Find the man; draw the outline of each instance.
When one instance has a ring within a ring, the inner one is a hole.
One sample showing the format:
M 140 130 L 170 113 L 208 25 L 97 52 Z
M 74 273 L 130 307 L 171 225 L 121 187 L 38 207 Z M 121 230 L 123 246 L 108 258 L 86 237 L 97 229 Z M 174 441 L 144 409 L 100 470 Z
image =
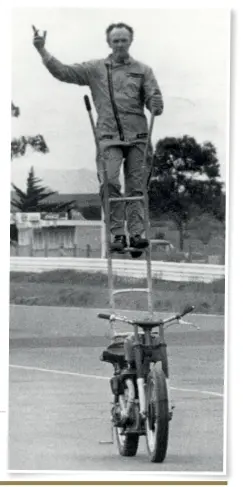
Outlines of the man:
M 119 180 L 121 166 L 124 161 L 124 171 L 126 196 L 141 196 L 143 192 L 143 181 L 144 175 L 141 170 L 148 131 L 147 121 L 144 112 L 144 105 L 157 116 L 163 112 L 163 102 L 161 93 L 151 68 L 132 58 L 128 53 L 133 40 L 133 29 L 124 23 L 110 24 L 106 31 L 107 42 L 112 52 L 107 58 L 70 65 L 64 65 L 45 50 L 46 30 L 42 37 L 33 25 L 34 45 L 41 56 L 44 64 L 51 74 L 61 81 L 90 87 L 94 104 L 98 115 L 97 126 L 96 128 L 100 146 L 100 152 L 97 156 L 97 169 L 102 202 L 104 207 L 103 174 L 101 156 L 105 159 L 107 168 L 109 197 L 121 197 L 121 186 Z M 126 201 L 127 230 L 130 236 L 130 247 L 137 249 L 145 249 L 149 244 L 144 235 L 144 206 L 141 200 Z M 123 251 L 127 246 L 125 231 L 125 219 L 124 202 L 117 201 L 110 204 L 110 212 L 111 232 L 114 237 L 111 247 L 112 251 Z M 152 148 L 150 148 L 147 164 L 147 177 L 149 177 L 152 159 Z

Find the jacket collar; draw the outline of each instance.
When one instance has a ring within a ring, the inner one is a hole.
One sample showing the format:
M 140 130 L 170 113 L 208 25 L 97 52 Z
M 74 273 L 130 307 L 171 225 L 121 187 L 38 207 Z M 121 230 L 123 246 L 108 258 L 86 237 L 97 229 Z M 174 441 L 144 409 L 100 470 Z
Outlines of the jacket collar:
M 133 59 L 130 55 L 126 60 L 125 58 L 124 63 L 116 63 L 112 60 L 112 56 L 111 54 L 106 58 L 105 59 L 105 64 L 108 65 L 112 65 L 116 66 L 124 64 L 127 65 L 131 64 L 133 60 Z

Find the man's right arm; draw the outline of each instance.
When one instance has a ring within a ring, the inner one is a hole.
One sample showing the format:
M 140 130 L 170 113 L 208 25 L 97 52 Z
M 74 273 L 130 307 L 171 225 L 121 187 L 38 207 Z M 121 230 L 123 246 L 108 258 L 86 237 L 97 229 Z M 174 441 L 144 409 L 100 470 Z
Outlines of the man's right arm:
M 71 65 L 67 65 L 62 63 L 49 53 L 45 48 L 46 31 L 45 30 L 43 36 L 39 35 L 39 31 L 33 26 L 34 36 L 33 43 L 40 55 L 44 64 L 48 70 L 54 77 L 63 82 L 72 83 L 80 85 L 89 85 L 89 70 L 88 63 L 75 64 Z
M 87 63 L 68 65 L 62 63 L 53 56 L 48 53 L 44 48 L 40 54 L 42 58 L 43 63 L 52 75 L 59 80 L 67 83 L 71 83 L 81 85 L 89 85 L 89 79 L 88 74 Z

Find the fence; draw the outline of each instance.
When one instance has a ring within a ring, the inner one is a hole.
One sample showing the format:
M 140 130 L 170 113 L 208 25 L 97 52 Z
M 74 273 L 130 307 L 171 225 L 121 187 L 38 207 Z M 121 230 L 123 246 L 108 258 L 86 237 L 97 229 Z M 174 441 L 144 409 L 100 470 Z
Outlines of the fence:
M 88 258 L 91 257 L 95 258 L 101 256 L 101 249 L 98 247 L 93 246 L 93 247 L 89 244 L 84 245 L 82 248 L 75 245 L 67 247 L 61 246 L 57 247 L 51 247 L 46 245 L 41 249 L 36 248 L 32 243 L 28 245 L 21 246 L 13 242 L 10 248 L 10 255 L 14 257 L 52 257 L 84 257 Z
M 39 272 L 57 270 L 68 270 L 92 272 L 93 273 L 100 272 L 107 273 L 107 263 L 106 259 L 94 258 L 88 258 L 56 257 L 11 257 L 10 259 L 10 271 L 21 272 Z M 172 281 L 186 281 L 211 282 L 218 279 L 224 279 L 225 275 L 225 266 L 220 265 L 183 263 L 152 261 L 152 272 L 153 278 Z M 146 262 L 142 260 L 135 262 L 131 260 L 113 259 L 113 272 L 117 275 L 132 278 L 144 278 L 146 275 Z

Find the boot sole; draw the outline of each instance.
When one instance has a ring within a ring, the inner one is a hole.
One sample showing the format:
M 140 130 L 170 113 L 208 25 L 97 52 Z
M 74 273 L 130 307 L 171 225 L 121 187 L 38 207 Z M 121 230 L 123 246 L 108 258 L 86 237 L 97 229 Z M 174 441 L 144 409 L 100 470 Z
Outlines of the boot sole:
M 111 247 L 110 250 L 112 252 L 118 252 L 122 253 L 126 251 L 126 247 L 121 248 L 117 249 L 119 248 L 115 248 Z
M 136 245 L 138 246 L 131 245 L 132 248 L 140 250 L 140 249 L 144 249 L 149 247 L 149 243 L 143 243 L 145 244 Z
M 132 251 L 133 252 L 130 252 L 131 257 L 135 259 L 140 257 L 141 255 L 142 257 L 143 252 L 141 251 L 136 252 Z

